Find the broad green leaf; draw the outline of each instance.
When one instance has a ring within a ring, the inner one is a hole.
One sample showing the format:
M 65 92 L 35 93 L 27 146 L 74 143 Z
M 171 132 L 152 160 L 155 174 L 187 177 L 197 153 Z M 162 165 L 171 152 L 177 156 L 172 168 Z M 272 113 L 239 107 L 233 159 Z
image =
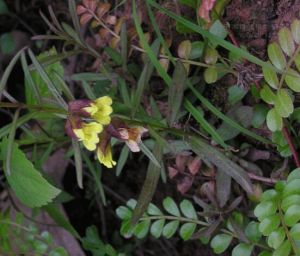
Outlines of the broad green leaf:
M 258 128 L 262 126 L 266 119 L 267 114 L 269 110 L 269 108 L 264 104 L 256 104 L 253 109 L 253 114 L 252 123 L 251 123 L 254 128 Z
M 287 91 L 288 90 L 283 89 L 279 89 L 277 92 L 275 100 L 275 109 L 278 114 L 282 117 L 287 117 L 292 113 L 293 113 L 294 108 L 292 99 L 291 98 L 291 97 Z
M 163 214 L 161 210 L 155 205 L 152 203 L 150 203 L 148 207 L 147 212 L 149 215 L 160 216 L 164 215 Z
M 135 227 L 133 231 L 135 236 L 139 239 L 141 239 L 145 237 L 148 233 L 150 227 L 151 221 L 149 220 L 146 220 L 139 222 Z
M 238 102 L 242 100 L 247 93 L 249 91 L 245 89 L 240 86 L 236 85 L 233 86 L 231 86 L 228 90 L 228 103 L 229 101 L 230 105 L 233 105 Z
M 289 88 L 294 91 L 296 92 L 300 92 L 300 74 L 296 71 L 292 69 L 288 69 L 287 73 L 285 77 L 285 81 Z
M 22 203 L 32 208 L 36 207 L 40 207 L 49 203 L 60 193 L 60 190 L 51 185 L 47 180 L 42 177 L 41 173 L 36 170 L 31 162 L 27 159 L 25 155 L 18 147 L 18 145 L 14 142 L 12 150 L 11 173 L 7 178 L 8 183 Z M 4 138 L 1 144 L 1 159 L 4 160 L 6 156 L 7 152 L 8 140 Z M 4 166 L 5 169 L 5 163 Z
M 196 229 L 197 225 L 194 223 L 186 223 L 182 225 L 179 232 L 181 238 L 185 241 L 189 240 L 194 233 Z
M 197 216 L 196 210 L 195 209 L 192 203 L 188 200 L 184 199 L 180 204 L 180 209 L 184 216 L 191 219 L 198 219 Z
M 228 32 L 220 20 L 219 19 L 217 20 L 210 26 L 209 31 L 212 34 L 220 38 L 225 39 L 227 37 L 228 33 Z M 219 45 L 213 42 L 211 43 L 214 45 Z
M 267 103 L 270 104 L 274 104 L 275 99 L 276 97 L 275 95 L 268 85 L 264 84 L 262 89 L 260 91 L 260 95 L 262 99 L 263 100 Z
M 0 37 L 0 52 L 2 52 L 4 54 L 10 54 L 14 51 L 15 47 L 15 43 L 14 38 L 12 34 L 13 33 L 3 33 Z
M 293 40 L 293 37 L 291 32 L 288 28 L 284 27 L 279 30 L 278 35 L 279 42 L 282 49 L 285 53 L 286 54 L 290 57 L 292 57 L 292 56 L 295 51 L 295 44 Z
M 150 162 L 148 166 L 147 175 L 143 185 L 143 187 L 138 199 L 137 203 L 134 209 L 132 219 L 132 223 L 133 225 L 137 223 L 138 221 L 146 211 L 150 202 L 151 202 L 153 196 L 156 190 L 159 178 L 161 173 L 160 168 L 151 161 Z M 161 146 L 157 142 L 154 147 L 155 157 L 156 158 L 161 160 L 162 150 Z
M 128 238 L 132 237 L 133 233 L 133 228 L 131 224 L 131 220 L 129 219 L 127 220 L 122 222 L 122 224 L 120 230 L 120 234 L 126 238 Z
M 258 242 L 262 235 L 259 230 L 259 223 L 254 221 L 250 221 L 252 222 L 249 222 L 245 229 L 245 234 L 249 240 L 250 239 L 253 242 Z
M 183 64 L 179 61 L 176 64 L 172 80 L 172 84 L 169 88 L 168 103 L 168 117 L 169 125 L 172 127 L 176 123 L 182 102 L 187 78 L 187 73 L 185 68 Z
M 293 205 L 300 205 L 300 195 L 296 194 L 293 194 L 288 196 L 284 198 L 283 199 L 281 205 L 281 207 L 285 213 L 289 207 Z
M 275 42 L 270 44 L 269 43 L 268 50 L 268 56 L 274 66 L 280 70 L 282 70 L 283 71 L 286 66 L 286 60 L 284 55 L 281 49 L 277 43 Z
M 231 256 L 251 256 L 251 255 L 253 249 L 253 245 L 249 244 L 241 243 L 234 247 L 234 248 L 232 252 Z
M 284 220 L 287 226 L 291 227 L 295 225 L 300 219 L 300 205 L 291 205 L 286 211 L 284 216 Z
M 206 83 L 211 84 L 216 82 L 218 78 L 218 72 L 216 67 L 215 66 L 211 66 L 213 67 L 206 68 L 204 72 L 204 78 Z
M 280 224 L 280 218 L 278 214 L 274 215 L 264 218 L 260 224 L 259 225 L 259 229 L 261 233 L 265 236 L 269 236 L 273 231 L 277 230 L 277 229 Z
M 226 251 L 230 244 L 233 238 L 231 235 L 225 234 L 220 234 L 218 235 L 217 235 L 212 239 L 210 244 L 215 254 L 220 254 Z
M 168 239 L 172 237 L 175 233 L 177 230 L 179 226 L 179 221 L 177 220 L 173 220 L 175 221 L 172 221 L 165 225 L 163 231 L 163 236 L 167 238 Z
M 295 240 L 300 241 L 300 223 L 295 224 L 291 229 L 290 232 L 291 237 Z
M 291 30 L 293 37 L 294 41 L 298 44 L 300 44 L 300 20 L 298 19 L 294 19 L 291 25 Z
M 280 195 L 277 191 L 273 189 L 268 189 L 270 190 L 266 190 L 265 193 L 264 191 L 261 197 L 261 201 L 263 202 L 264 201 L 272 201 L 274 202 L 279 199 Z
M 269 111 L 266 118 L 268 128 L 273 132 L 277 131 L 281 131 L 282 130 L 283 122 L 282 118 L 277 112 L 274 108 L 270 110 Z
M 276 249 L 284 242 L 285 236 L 285 232 L 283 227 L 280 227 L 280 228 L 272 232 L 268 237 L 267 242 L 270 247 Z
M 243 189 L 249 193 L 253 193 L 251 182 L 246 172 L 239 166 L 235 163 L 230 160 L 224 155 L 213 147 L 209 145 L 197 137 L 191 137 L 187 139 L 187 140 L 193 151 L 203 159 L 215 165 L 218 169 L 218 171 L 221 171 L 232 177 L 236 182 L 240 184 Z
M 123 220 L 130 219 L 132 216 L 132 212 L 129 208 L 124 206 L 121 206 L 116 209 L 116 213 L 119 218 Z
M 163 206 L 167 212 L 175 216 L 180 217 L 180 213 L 176 203 L 175 202 L 171 197 L 168 197 L 163 200 Z
M 261 221 L 265 218 L 274 214 L 277 210 L 277 206 L 275 202 L 271 201 L 263 201 L 255 207 L 254 211 L 254 215 Z
M 300 168 L 297 168 L 295 169 L 291 172 L 290 173 L 287 178 L 287 182 L 289 182 L 296 179 L 300 179 Z
M 289 256 L 292 249 L 291 245 L 289 240 L 286 240 L 282 245 L 273 252 L 272 256 Z
M 159 238 L 162 234 L 165 223 L 165 220 L 163 219 L 159 219 L 161 220 L 157 220 L 154 222 L 153 223 L 150 229 L 150 233 L 156 238 Z
M 272 69 L 265 67 L 262 68 L 262 69 L 265 81 L 273 88 L 276 89 L 278 88 L 279 80 L 277 76 L 277 73 Z
M 284 187 L 283 194 L 283 198 L 284 198 L 290 195 L 295 194 L 300 194 L 300 179 L 295 179 L 291 181 L 287 183 L 288 184 Z

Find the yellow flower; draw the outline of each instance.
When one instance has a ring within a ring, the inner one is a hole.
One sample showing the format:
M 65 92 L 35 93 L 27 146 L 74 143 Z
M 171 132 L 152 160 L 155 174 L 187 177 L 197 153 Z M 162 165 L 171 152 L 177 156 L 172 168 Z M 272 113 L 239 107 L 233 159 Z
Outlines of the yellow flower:
M 141 139 L 142 135 L 148 131 L 146 128 L 138 126 L 139 127 L 123 128 L 119 128 L 118 130 L 121 136 L 121 139 L 124 140 L 127 145 L 132 152 L 139 152 L 140 150 L 139 144 L 141 143 Z
M 99 162 L 106 166 L 107 168 L 111 168 L 116 165 L 116 163 L 112 158 L 112 156 L 111 145 L 109 144 L 105 147 L 104 152 L 100 145 L 98 146 L 97 151 L 97 155 Z
M 83 142 L 84 146 L 89 150 L 92 151 L 96 149 L 96 146 L 99 142 L 99 138 L 98 134 L 103 130 L 103 126 L 100 124 L 96 122 L 92 122 L 90 123 L 83 123 L 82 127 L 81 128 L 73 129 L 73 131 L 78 139 L 78 140 Z
M 108 125 L 111 121 L 110 115 L 113 111 L 112 106 L 111 108 L 112 103 L 112 99 L 108 96 L 103 96 L 91 102 L 88 107 L 85 107 L 84 110 L 90 114 L 92 118 L 96 120 L 99 123 L 103 125 Z

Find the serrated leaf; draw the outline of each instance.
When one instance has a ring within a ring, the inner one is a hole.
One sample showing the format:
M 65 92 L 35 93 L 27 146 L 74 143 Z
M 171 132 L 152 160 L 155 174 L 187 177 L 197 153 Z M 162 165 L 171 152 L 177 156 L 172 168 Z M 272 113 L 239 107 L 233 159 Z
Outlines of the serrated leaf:
M 282 70 L 283 71 L 286 66 L 286 60 L 284 55 L 279 45 L 275 42 L 270 44 L 269 43 L 268 50 L 268 56 L 274 66 L 280 70 Z
M 159 238 L 162 234 L 165 223 L 165 220 L 163 219 L 159 219 L 161 220 L 157 220 L 151 225 L 150 232 L 155 238 Z
M 223 253 L 229 246 L 233 238 L 231 235 L 225 234 L 221 234 L 217 235 L 212 239 L 210 244 L 214 252 L 214 253 L 219 254 Z
M 271 201 L 263 201 L 255 207 L 254 211 L 254 215 L 261 221 L 265 218 L 274 214 L 277 210 L 277 206 L 275 202 Z
M 298 44 L 300 44 L 300 20 L 298 19 L 294 19 L 291 25 L 291 30 L 293 37 L 294 41 Z
M 284 220 L 287 226 L 291 227 L 295 225 L 300 219 L 300 205 L 291 205 L 286 211 L 284 216 Z
M 291 237 L 295 240 L 300 241 L 300 223 L 295 224 L 291 229 L 290 232 Z
M 289 256 L 292 248 L 290 243 L 287 239 L 282 245 L 273 252 L 272 256 Z
M 163 236 L 167 238 L 168 239 L 172 237 L 175 233 L 177 230 L 179 226 L 179 221 L 177 220 L 175 220 L 170 222 L 166 225 L 165 226 L 163 230 Z
M 270 68 L 264 67 L 262 69 L 264 77 L 264 78 L 269 85 L 273 88 L 276 89 L 278 88 L 279 80 L 277 76 L 277 73 L 274 71 L 275 70 Z
M 163 200 L 163 206 L 166 211 L 171 214 L 175 216 L 179 217 L 181 216 L 178 208 L 176 203 L 175 202 L 171 197 L 168 197 Z
M 288 90 L 283 89 L 279 89 L 277 92 L 275 100 L 275 109 L 278 114 L 282 117 L 287 117 L 292 113 L 293 113 L 294 108 L 292 99 L 291 98 L 291 97 L 287 91 Z
M 273 132 L 277 131 L 281 131 L 283 126 L 283 122 L 282 118 L 277 112 L 274 108 L 270 110 L 269 111 L 266 118 L 267 125 L 269 129 Z
M 246 243 L 241 243 L 234 247 L 234 248 L 231 255 L 234 256 L 250 256 L 252 252 L 253 248 L 253 245 L 245 244 Z
M 204 78 L 206 83 L 211 84 L 217 81 L 218 77 L 218 75 L 217 68 L 215 66 L 211 66 L 213 67 L 210 67 L 206 69 L 205 68 L 204 74 Z
M 179 232 L 181 238 L 185 241 L 189 240 L 194 233 L 197 226 L 195 223 L 186 223 L 182 225 Z
M 274 102 L 276 97 L 275 95 L 268 85 L 264 84 L 262 89 L 260 91 L 260 96 L 266 103 L 270 104 L 274 104 Z
M 270 247 L 276 249 L 284 242 L 285 236 L 285 232 L 283 227 L 280 227 L 280 228 L 272 232 L 268 237 L 267 242 Z
M 45 179 L 42 176 L 34 167 L 32 163 L 28 160 L 23 152 L 19 149 L 17 144 L 13 143 L 12 153 L 11 170 L 11 174 L 6 177 L 9 184 L 21 202 L 28 206 L 32 208 L 36 207 L 40 207 L 49 203 L 58 195 L 61 191 L 53 186 Z M 4 139 L 0 145 L 1 149 L 1 159 L 4 161 L 7 153 L 8 139 Z M 5 166 L 5 162 L 4 164 L 4 169 L 6 174 Z
M 296 71 L 292 69 L 288 69 L 287 73 L 284 80 L 285 80 L 285 82 L 291 90 L 295 91 L 296 92 L 300 92 L 300 74 Z
M 292 56 L 295 51 L 295 44 L 293 40 L 293 37 L 291 32 L 288 28 L 284 27 L 279 30 L 278 35 L 279 42 L 282 49 L 289 57 L 293 57 Z
M 198 219 L 197 216 L 196 210 L 195 209 L 193 205 L 190 201 L 185 199 L 186 200 L 183 200 L 180 204 L 180 209 L 184 216 L 191 219 Z
M 259 225 L 259 229 L 261 233 L 265 236 L 269 236 L 273 231 L 277 229 L 280 223 L 280 219 L 279 215 L 274 215 L 267 217 L 263 219 L 261 223 Z

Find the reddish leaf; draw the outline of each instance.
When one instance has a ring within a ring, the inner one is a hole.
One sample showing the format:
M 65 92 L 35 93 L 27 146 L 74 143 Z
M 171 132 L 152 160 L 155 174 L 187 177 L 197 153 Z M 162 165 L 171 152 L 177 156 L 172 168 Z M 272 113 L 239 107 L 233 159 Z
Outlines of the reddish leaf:
M 80 24 L 83 25 L 84 25 L 89 22 L 92 18 L 93 17 L 92 14 L 86 13 L 82 15 L 80 19 Z
M 177 177 L 178 171 L 176 168 L 170 166 L 168 168 L 168 175 L 170 179 L 173 179 L 176 175 Z
M 205 21 L 210 22 L 210 18 L 209 14 L 210 12 L 213 8 L 216 1 L 217 0 L 203 0 L 198 10 L 198 16 L 204 19 Z
M 191 159 L 188 163 L 188 168 L 189 172 L 193 175 L 195 175 L 199 172 L 202 162 L 200 158 L 201 157 L 197 157 L 193 159 Z
M 195 178 L 191 176 L 187 176 L 185 177 L 180 181 L 179 181 L 177 185 L 177 189 L 181 194 L 185 194 L 191 187 L 193 183 L 194 179 Z
M 77 15 L 81 15 L 87 11 L 87 10 L 84 6 L 80 5 L 78 5 L 77 8 Z

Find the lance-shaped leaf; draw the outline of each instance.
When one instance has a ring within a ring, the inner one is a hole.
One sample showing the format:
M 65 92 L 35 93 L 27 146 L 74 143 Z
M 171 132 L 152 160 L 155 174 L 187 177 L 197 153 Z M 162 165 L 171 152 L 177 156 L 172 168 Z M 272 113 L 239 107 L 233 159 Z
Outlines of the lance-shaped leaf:
M 190 145 L 193 151 L 205 160 L 213 164 L 217 167 L 219 171 L 223 172 L 232 177 L 236 182 L 240 184 L 243 189 L 249 193 L 253 193 L 252 186 L 251 182 L 246 172 L 242 168 L 232 161 L 219 151 L 214 148 L 203 141 L 199 138 L 194 137 L 190 137 L 186 140 Z
M 32 163 L 28 160 L 23 152 L 19 149 L 17 144 L 15 142 L 12 149 L 11 174 L 6 176 L 8 182 L 10 186 L 22 203 L 32 208 L 36 207 L 40 207 L 45 205 L 52 201 L 60 192 L 60 190 L 56 188 L 49 183 L 42 176 L 34 167 Z M 1 159 L 4 160 L 6 156 L 7 152 L 8 144 L 8 139 L 4 139 L 0 145 L 1 153 Z M 6 174 L 5 160 L 4 162 L 4 169 Z
M 151 161 L 150 161 L 148 169 L 147 174 L 142 190 L 140 194 L 136 205 L 134 209 L 133 214 L 131 221 L 132 225 L 135 225 L 142 216 L 147 209 L 149 204 L 150 203 L 155 192 L 160 175 L 161 174 L 160 167 L 155 164 Z M 162 149 L 160 145 L 161 144 L 156 143 L 154 149 L 155 154 L 156 158 L 161 159 Z
M 177 119 L 178 115 L 182 102 L 185 85 L 187 77 L 187 73 L 185 68 L 183 64 L 179 61 L 176 64 L 174 72 L 172 81 L 172 85 L 169 87 L 168 106 L 168 110 L 169 116 L 168 115 L 169 126 L 173 126 Z

